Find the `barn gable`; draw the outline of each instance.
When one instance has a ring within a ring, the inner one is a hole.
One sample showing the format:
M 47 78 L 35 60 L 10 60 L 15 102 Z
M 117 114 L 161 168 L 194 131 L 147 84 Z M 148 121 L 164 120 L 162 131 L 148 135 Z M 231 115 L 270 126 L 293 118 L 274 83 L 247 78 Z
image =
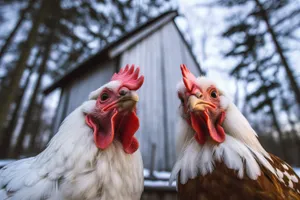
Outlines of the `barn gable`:
M 57 88 L 62 88 L 61 97 L 54 125 L 55 132 L 59 125 L 64 118 L 84 101 L 87 99 L 89 93 L 100 86 L 109 81 L 112 74 L 127 64 L 135 64 L 141 67 L 141 72 L 145 77 L 145 81 L 143 86 L 139 93 L 140 97 L 140 101 L 138 105 L 138 113 L 141 124 L 139 131 L 136 135 L 139 140 L 145 168 L 153 168 L 156 170 L 170 170 L 175 161 L 175 134 L 177 111 L 179 103 L 176 90 L 176 84 L 181 78 L 179 65 L 184 62 L 195 75 L 200 75 L 200 68 L 186 42 L 175 24 L 174 19 L 178 14 L 174 11 L 163 14 L 139 27 L 113 43 L 75 68 L 46 89 L 44 93 L 49 93 Z

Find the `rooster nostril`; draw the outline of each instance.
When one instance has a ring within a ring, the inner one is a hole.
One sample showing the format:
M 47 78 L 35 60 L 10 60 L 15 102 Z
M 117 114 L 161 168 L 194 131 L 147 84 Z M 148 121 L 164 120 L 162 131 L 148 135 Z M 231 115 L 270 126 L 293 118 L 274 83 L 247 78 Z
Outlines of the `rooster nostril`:
M 201 92 L 197 92 L 196 95 L 197 98 L 202 98 L 203 94 Z
M 123 90 L 120 90 L 119 93 L 122 97 L 123 96 L 127 94 L 127 91 Z

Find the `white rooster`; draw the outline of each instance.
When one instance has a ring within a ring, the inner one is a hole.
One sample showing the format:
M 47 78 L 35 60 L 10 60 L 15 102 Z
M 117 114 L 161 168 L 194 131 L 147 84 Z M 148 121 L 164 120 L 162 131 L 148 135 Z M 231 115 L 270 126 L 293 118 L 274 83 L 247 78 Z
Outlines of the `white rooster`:
M 138 149 L 139 144 L 134 135 L 139 127 L 139 121 L 136 115 L 136 104 L 138 97 L 135 91 L 142 86 L 144 79 L 143 75 L 139 77 L 139 67 L 135 70 L 133 64 L 130 68 L 128 65 L 123 70 L 122 68 L 118 74 L 114 74 L 110 82 L 89 94 L 89 100 L 85 102 L 70 114 L 62 123 L 57 133 L 52 139 L 45 150 L 35 157 L 27 158 L 11 163 L 0 170 L 0 200 L 59 200 L 63 199 L 82 200 L 90 200 L 94 199 L 105 200 L 136 200 L 140 199 L 143 188 L 143 165 L 141 155 Z

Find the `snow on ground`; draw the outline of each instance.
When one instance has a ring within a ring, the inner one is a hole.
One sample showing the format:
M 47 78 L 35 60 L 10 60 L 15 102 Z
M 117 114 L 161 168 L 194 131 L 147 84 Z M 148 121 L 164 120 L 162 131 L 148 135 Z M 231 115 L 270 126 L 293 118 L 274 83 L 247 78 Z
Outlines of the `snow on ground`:
M 164 179 L 162 180 L 169 179 L 170 175 L 170 172 L 164 171 L 153 171 L 153 174 L 155 178 L 160 179 Z M 148 169 L 144 169 L 144 176 L 145 178 L 149 178 L 150 176 L 150 170 Z
M 176 182 L 174 181 L 170 187 L 169 182 L 169 181 L 153 180 L 144 180 L 144 186 L 147 187 L 166 187 L 175 188 L 176 186 Z
M 145 187 L 168 187 L 174 189 L 176 186 L 176 182 L 174 181 L 170 187 L 169 183 L 169 178 L 171 173 L 166 171 L 153 171 L 153 177 L 150 176 L 150 170 L 148 169 L 144 169 L 144 175 L 145 179 L 144 184 Z

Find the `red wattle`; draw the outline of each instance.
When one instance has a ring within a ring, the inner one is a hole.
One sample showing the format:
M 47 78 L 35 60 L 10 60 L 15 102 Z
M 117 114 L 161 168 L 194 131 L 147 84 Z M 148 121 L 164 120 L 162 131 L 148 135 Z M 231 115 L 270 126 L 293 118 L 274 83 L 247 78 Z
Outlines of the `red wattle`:
M 120 127 L 122 130 L 121 137 L 121 141 L 125 152 L 129 154 L 131 154 L 135 152 L 138 149 L 139 145 L 138 141 L 137 140 L 134 136 L 135 132 L 138 130 L 139 126 L 139 120 L 135 112 L 130 112 L 127 116 L 126 114 L 125 120 L 123 120 Z
M 221 116 L 226 114 L 223 112 L 221 114 L 217 121 L 216 124 L 213 124 L 209 116 L 205 111 L 204 113 L 205 120 L 208 130 L 208 131 L 212 139 L 216 142 L 220 143 L 224 141 L 225 139 L 225 133 L 221 125 L 223 121 L 219 122 L 221 121 L 219 119 L 222 118 Z
M 113 114 L 113 115 L 111 118 L 111 122 L 110 126 L 107 126 L 107 127 L 98 125 L 97 120 L 97 119 L 90 114 L 86 115 L 85 119 L 87 124 L 93 129 L 94 140 L 97 147 L 101 149 L 105 149 L 112 143 L 114 136 L 114 120 L 117 114 L 117 112 Z
M 203 128 L 203 126 L 201 122 L 200 116 L 198 116 L 193 113 L 191 115 L 191 124 L 193 128 L 196 133 L 195 138 L 198 142 L 200 144 L 204 144 L 206 140 L 206 136 L 205 131 Z
M 225 138 L 226 135 L 224 130 L 222 126 L 223 123 L 225 119 L 225 112 L 221 112 L 221 113 L 216 123 L 216 130 L 219 136 L 220 140 L 218 141 L 223 142 L 224 142 Z
M 129 146 L 126 148 L 124 148 L 124 151 L 129 154 L 132 154 L 138 149 L 139 145 L 138 140 L 134 137 L 132 137 L 132 140 L 130 146 Z
M 121 141 L 123 148 L 126 153 L 131 154 L 135 152 L 139 148 L 139 144 L 137 140 L 134 136 L 135 132 L 139 129 L 139 119 L 134 111 L 124 115 L 116 111 L 115 112 L 110 119 L 106 122 L 101 125 L 97 120 L 97 119 L 90 114 L 86 115 L 85 120 L 88 126 L 93 129 L 94 140 L 97 147 L 103 150 L 107 148 L 113 141 L 116 134 L 117 134 Z
M 224 142 L 226 134 L 222 126 L 221 126 L 225 118 L 225 112 L 221 112 L 221 113 L 215 124 L 213 124 L 207 112 L 203 112 L 203 117 L 200 116 L 193 113 L 191 115 L 191 125 L 195 132 L 196 132 L 195 137 L 195 138 L 199 144 L 204 144 L 207 138 L 208 133 L 210 136 L 215 142 L 220 143 Z

